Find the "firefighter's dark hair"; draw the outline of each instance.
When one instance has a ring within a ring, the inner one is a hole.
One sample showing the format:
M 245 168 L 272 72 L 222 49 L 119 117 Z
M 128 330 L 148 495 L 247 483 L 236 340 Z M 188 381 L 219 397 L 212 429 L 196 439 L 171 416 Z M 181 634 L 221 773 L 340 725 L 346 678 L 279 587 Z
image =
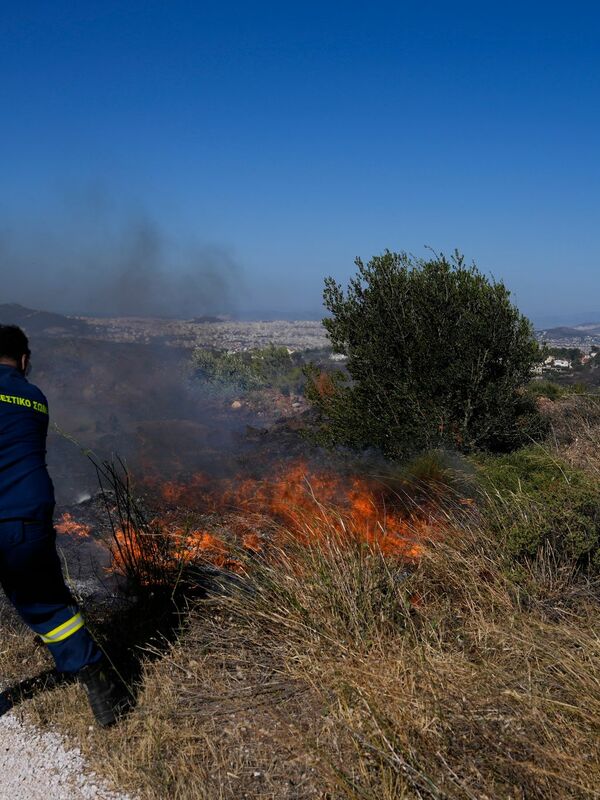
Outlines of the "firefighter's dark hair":
M 8 358 L 12 360 L 19 361 L 23 355 L 30 356 L 30 352 L 28 338 L 21 328 L 15 325 L 4 325 L 0 324 L 0 358 Z

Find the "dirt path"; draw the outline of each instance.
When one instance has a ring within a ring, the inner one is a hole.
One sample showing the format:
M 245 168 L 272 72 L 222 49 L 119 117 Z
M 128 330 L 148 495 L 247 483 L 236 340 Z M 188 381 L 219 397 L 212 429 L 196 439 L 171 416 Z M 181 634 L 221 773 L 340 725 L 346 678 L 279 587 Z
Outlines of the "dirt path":
M 78 748 L 68 748 L 59 733 L 41 731 L 32 725 L 20 721 L 11 711 L 0 718 L 0 800 L 133 800 L 130 796 L 111 791 L 101 779 L 88 769 Z

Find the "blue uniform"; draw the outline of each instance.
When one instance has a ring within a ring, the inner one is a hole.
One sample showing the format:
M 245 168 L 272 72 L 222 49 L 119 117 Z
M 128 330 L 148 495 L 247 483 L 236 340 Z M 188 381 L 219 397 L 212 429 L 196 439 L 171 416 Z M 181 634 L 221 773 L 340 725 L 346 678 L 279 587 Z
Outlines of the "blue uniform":
M 18 369 L 0 364 L 0 584 L 22 618 L 47 644 L 60 671 L 75 672 L 101 658 L 101 653 L 84 626 L 82 618 L 64 581 L 55 545 L 56 535 L 51 522 L 55 501 L 53 486 L 46 467 L 46 439 L 48 427 L 48 404 L 42 392 L 28 381 Z
M 48 427 L 48 405 L 45 397 L 37 387 L 31 384 L 16 368 L 0 364 L 0 519 L 20 518 L 43 521 L 51 519 L 55 503 L 53 486 L 46 467 L 46 439 Z

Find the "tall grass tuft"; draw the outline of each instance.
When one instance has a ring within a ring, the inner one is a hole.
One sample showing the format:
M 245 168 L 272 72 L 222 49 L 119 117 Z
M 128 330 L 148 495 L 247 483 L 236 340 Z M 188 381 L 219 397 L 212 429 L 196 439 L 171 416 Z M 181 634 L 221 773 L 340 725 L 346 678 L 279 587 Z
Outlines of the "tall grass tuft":
M 141 591 L 142 587 L 155 586 L 171 588 L 176 585 L 182 565 L 176 557 L 176 542 L 162 526 L 149 520 L 141 502 L 135 495 L 130 475 L 124 463 L 119 458 L 116 462 L 106 461 L 99 463 L 91 459 L 96 471 L 110 527 L 113 568 L 121 573 L 134 593 Z

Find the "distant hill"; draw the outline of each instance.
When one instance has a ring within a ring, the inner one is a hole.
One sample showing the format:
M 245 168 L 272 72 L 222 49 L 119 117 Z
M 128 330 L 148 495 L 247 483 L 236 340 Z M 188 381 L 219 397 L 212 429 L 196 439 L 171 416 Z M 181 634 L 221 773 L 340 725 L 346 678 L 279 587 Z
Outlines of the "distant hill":
M 596 322 L 594 323 L 587 323 L 575 326 L 574 325 L 574 329 L 592 335 L 600 335 L 600 323 Z
M 600 338 L 600 322 L 594 323 L 585 323 L 580 325 L 570 326 L 562 326 L 551 328 L 541 329 L 537 331 L 538 338 L 549 340 L 567 340 L 584 343 Z
M 189 321 L 194 324 L 209 323 L 227 322 L 231 320 L 229 316 L 220 315 L 202 315 L 204 316 L 195 317 Z
M 27 334 L 32 336 L 41 335 L 75 335 L 88 331 L 88 325 L 82 320 L 55 313 L 31 309 L 15 303 L 9 304 L 0 304 L 0 324 L 13 324 L 22 327 Z

